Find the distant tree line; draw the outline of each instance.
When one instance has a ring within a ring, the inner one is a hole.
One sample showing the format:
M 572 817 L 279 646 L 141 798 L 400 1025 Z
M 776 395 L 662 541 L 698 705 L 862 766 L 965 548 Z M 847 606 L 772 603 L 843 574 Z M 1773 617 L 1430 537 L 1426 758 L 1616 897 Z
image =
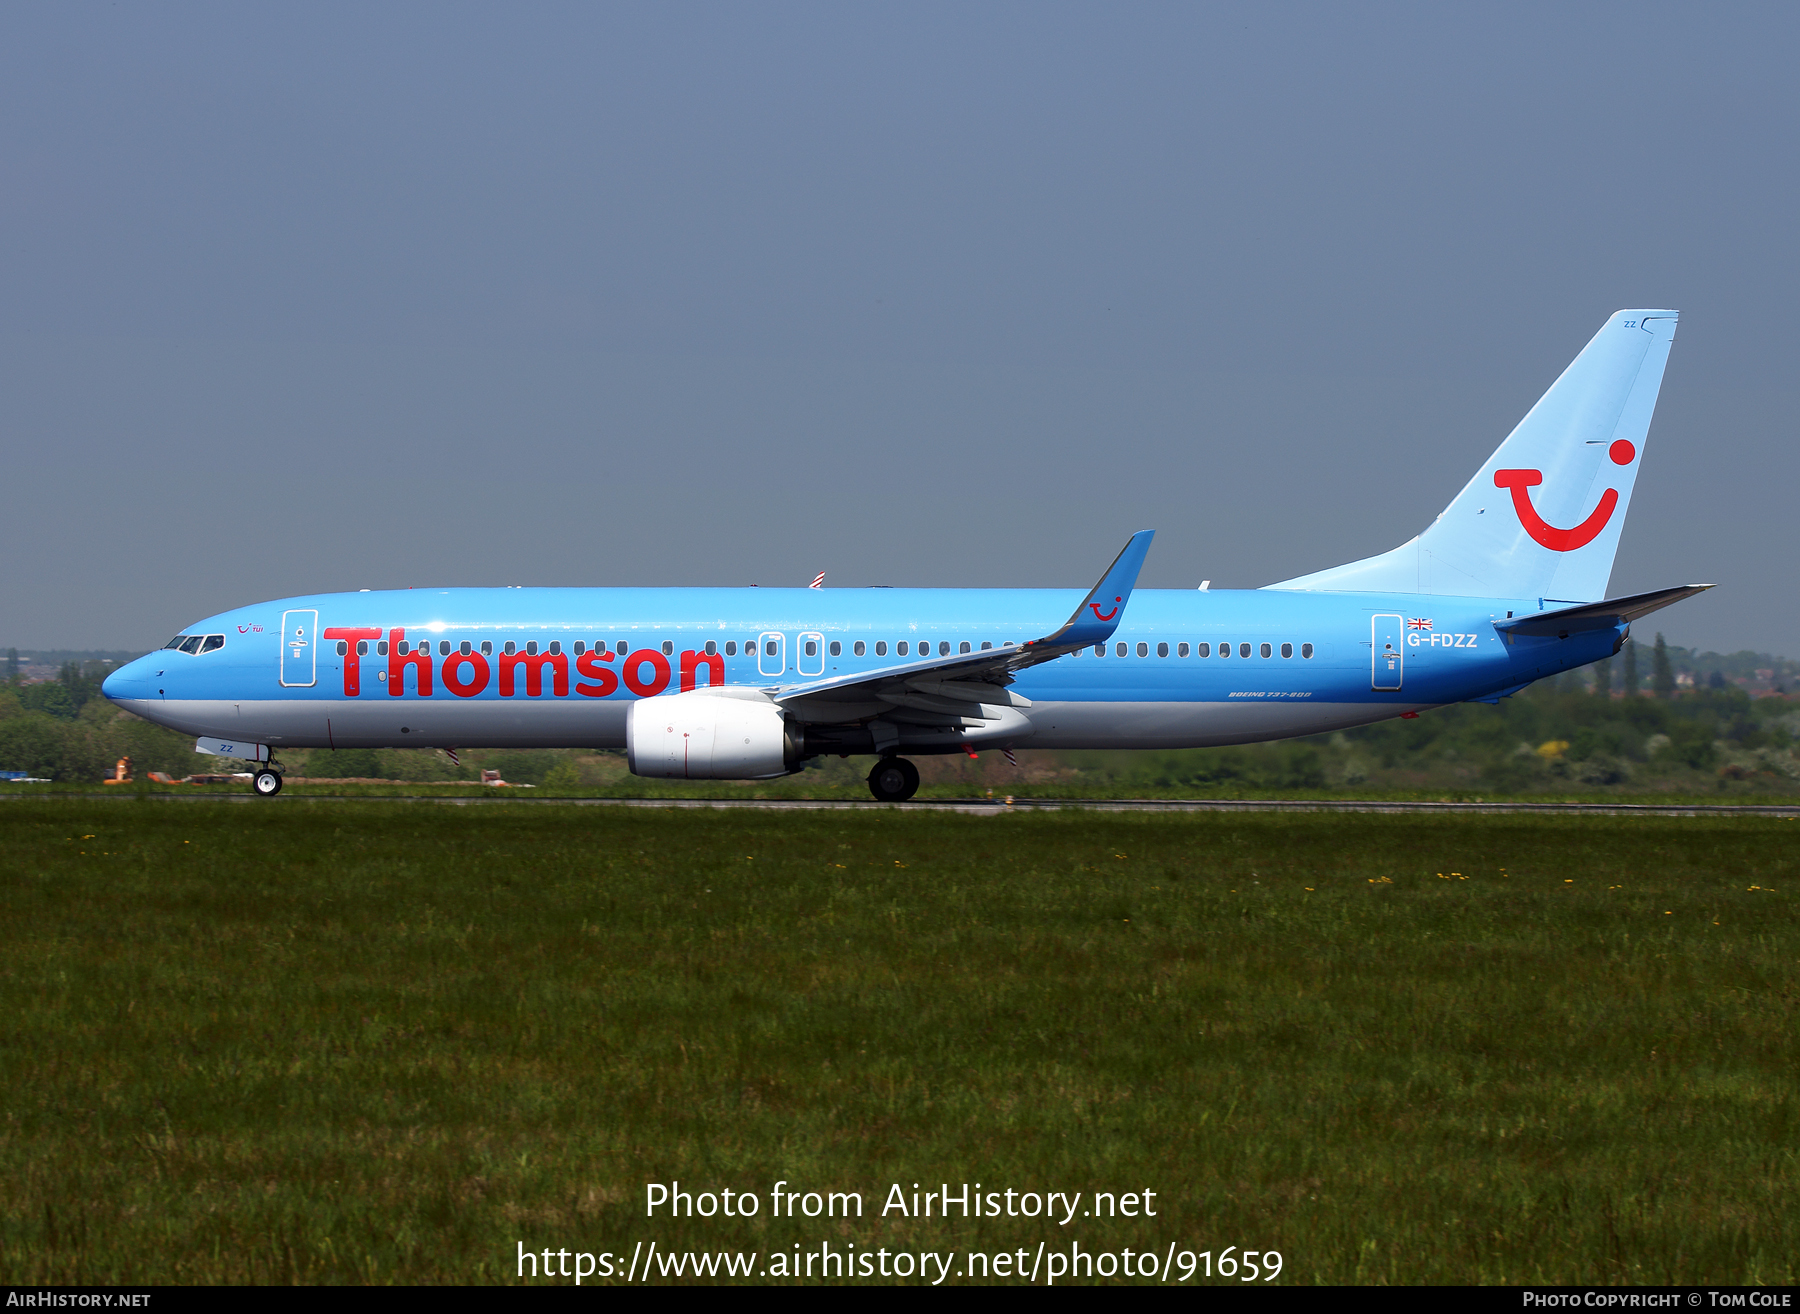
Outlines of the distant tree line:
M 1717 779 L 1800 789 L 1800 707 L 1786 697 L 1752 697 L 1730 679 L 1762 670 L 1790 679 L 1795 664 L 1761 654 L 1698 654 L 1669 645 L 1658 635 L 1645 657 L 1629 642 L 1616 658 L 1540 682 L 1497 706 L 1462 705 L 1310 739 L 1232 749 L 1063 754 L 1058 757 L 1099 789 L 1130 793 L 1179 793 L 1374 787 L 1466 787 L 1500 793 L 1588 786 L 1695 787 Z M 192 739 L 117 710 L 99 692 L 111 662 L 69 658 L 54 680 L 25 684 L 12 674 L 0 687 L 0 767 L 67 781 L 99 780 L 120 756 L 131 756 L 136 773 L 164 771 L 175 777 L 227 765 L 192 752 Z M 468 752 L 459 766 L 432 750 L 312 750 L 283 755 L 296 776 L 431 781 L 476 778 L 480 767 L 496 767 L 515 784 L 579 783 L 578 753 L 563 751 Z M 1676 682 L 1684 669 L 1698 676 L 1692 688 Z

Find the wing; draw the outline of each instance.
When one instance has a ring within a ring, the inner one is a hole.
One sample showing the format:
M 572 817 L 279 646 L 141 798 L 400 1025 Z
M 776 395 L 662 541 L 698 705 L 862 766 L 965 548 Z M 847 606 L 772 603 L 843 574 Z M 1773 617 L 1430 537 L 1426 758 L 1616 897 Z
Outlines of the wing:
M 1136 532 L 1065 624 L 1045 637 L 1020 645 L 1009 642 L 999 648 L 947 657 L 929 658 L 785 688 L 774 701 L 798 720 L 829 725 L 878 718 L 907 724 L 973 728 L 1018 715 L 1005 709 L 1028 708 L 1031 702 L 1007 689 L 1018 671 L 1108 640 L 1117 628 L 1147 554 L 1154 531 Z

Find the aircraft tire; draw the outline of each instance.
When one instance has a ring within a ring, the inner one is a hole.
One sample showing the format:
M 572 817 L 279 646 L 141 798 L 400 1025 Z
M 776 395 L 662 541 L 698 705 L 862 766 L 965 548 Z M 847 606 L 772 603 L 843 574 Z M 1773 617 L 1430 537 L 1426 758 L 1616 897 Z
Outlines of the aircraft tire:
M 269 769 L 263 769 L 255 772 L 252 779 L 253 789 L 256 794 L 263 797 L 273 797 L 282 790 L 283 778 L 279 772 Z
M 871 793 L 880 802 L 903 802 L 913 798 L 920 784 L 918 770 L 909 760 L 896 757 L 885 757 L 878 762 L 867 778 Z

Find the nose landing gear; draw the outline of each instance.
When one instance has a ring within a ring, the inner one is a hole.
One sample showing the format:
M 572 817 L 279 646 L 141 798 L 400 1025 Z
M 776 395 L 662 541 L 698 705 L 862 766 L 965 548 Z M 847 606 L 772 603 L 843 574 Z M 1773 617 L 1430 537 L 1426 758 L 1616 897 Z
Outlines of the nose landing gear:
M 920 781 L 918 770 L 909 760 L 896 757 L 885 757 L 878 762 L 867 778 L 871 792 L 876 800 L 883 802 L 905 802 L 916 794 Z

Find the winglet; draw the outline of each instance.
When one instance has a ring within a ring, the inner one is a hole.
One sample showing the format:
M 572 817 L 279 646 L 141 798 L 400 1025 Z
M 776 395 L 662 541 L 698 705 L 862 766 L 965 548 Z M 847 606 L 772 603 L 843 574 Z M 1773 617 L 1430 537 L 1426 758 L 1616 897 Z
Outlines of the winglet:
M 1064 626 L 1054 633 L 1025 645 L 1028 649 L 1055 647 L 1073 649 L 1106 642 L 1115 631 L 1146 557 L 1155 531 L 1145 530 L 1134 534 Z

